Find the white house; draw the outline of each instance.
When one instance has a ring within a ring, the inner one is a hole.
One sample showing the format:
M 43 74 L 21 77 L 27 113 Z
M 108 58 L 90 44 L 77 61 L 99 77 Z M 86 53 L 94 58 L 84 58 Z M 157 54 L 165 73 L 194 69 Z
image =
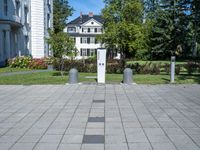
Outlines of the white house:
M 98 42 L 96 38 L 98 34 L 99 35 L 102 34 L 103 30 L 103 22 L 104 22 L 103 18 L 99 15 L 93 15 L 93 13 L 91 12 L 87 15 L 83 15 L 81 12 L 80 16 L 68 23 L 64 31 L 65 32 L 69 33 L 70 36 L 74 38 L 75 42 L 75 45 L 78 51 L 77 59 L 86 58 L 91 56 L 95 56 L 97 51 L 97 48 L 101 48 L 102 47 L 101 43 Z
M 7 59 L 12 58 L 16 56 L 27 55 L 31 55 L 35 58 L 40 58 L 49 55 L 49 49 L 48 45 L 45 40 L 45 38 L 48 34 L 47 30 L 53 26 L 53 0 L 0 0 L 0 66 L 5 64 Z

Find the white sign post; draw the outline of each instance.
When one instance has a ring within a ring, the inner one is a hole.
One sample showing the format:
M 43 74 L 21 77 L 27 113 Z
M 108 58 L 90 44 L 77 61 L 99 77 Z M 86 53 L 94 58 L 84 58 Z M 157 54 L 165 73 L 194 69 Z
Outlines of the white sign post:
M 106 65 L 106 49 L 97 49 L 97 82 L 100 83 L 105 83 L 105 79 Z

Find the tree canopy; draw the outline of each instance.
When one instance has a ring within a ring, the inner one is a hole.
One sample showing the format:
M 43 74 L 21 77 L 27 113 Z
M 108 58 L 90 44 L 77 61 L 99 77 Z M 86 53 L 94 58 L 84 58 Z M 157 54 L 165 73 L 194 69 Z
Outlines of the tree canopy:
M 68 0 L 61 1 L 59 0 L 53 0 L 53 22 L 54 32 L 57 32 L 55 33 L 63 31 L 64 28 L 66 23 L 67 18 L 72 15 L 73 9 L 72 7 L 68 5 Z
M 130 57 L 148 59 L 146 58 L 159 59 L 166 59 L 172 55 L 176 55 L 183 58 L 192 57 L 196 57 L 198 53 L 200 56 L 200 47 L 198 46 L 200 42 L 200 5 L 199 0 L 122 0 L 105 0 L 105 7 L 102 11 L 103 16 L 105 20 L 104 29 L 104 33 L 101 38 L 102 41 L 110 51 L 115 50 L 119 52 L 125 57 Z

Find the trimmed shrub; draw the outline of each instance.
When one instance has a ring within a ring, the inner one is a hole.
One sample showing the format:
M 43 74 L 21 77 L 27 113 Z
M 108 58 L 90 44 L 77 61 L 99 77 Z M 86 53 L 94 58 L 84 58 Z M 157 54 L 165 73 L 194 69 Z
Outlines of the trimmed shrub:
M 176 65 L 175 70 L 175 74 L 178 75 L 180 74 L 181 69 L 181 65 Z
M 158 64 L 154 64 L 152 65 L 151 74 L 158 75 L 160 74 L 160 65 Z
M 198 65 L 194 62 L 188 61 L 186 65 L 185 66 L 186 70 L 187 68 L 187 72 L 190 76 L 193 72 L 197 71 Z

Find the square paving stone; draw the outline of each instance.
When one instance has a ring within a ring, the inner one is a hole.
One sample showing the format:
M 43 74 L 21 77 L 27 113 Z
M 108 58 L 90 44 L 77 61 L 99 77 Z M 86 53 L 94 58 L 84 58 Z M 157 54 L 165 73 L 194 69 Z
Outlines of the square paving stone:
M 104 144 L 83 144 L 81 150 L 104 150 Z
M 83 142 L 81 143 L 88 144 L 95 144 L 104 143 L 105 141 L 105 136 L 103 135 L 84 135 L 83 140 Z
M 88 120 L 88 122 L 105 122 L 105 117 L 89 117 Z

